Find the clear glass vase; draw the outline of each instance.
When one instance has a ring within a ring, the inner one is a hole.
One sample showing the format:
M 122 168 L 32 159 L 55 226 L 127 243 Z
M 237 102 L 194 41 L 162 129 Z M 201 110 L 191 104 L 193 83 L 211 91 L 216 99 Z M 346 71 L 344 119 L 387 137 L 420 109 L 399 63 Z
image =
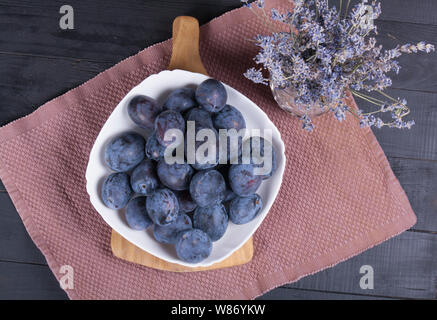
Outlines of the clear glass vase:
M 320 115 L 326 113 L 329 109 L 329 105 L 323 105 L 320 101 L 310 106 L 302 105 L 295 102 L 296 95 L 296 91 L 293 87 L 283 88 L 279 88 L 274 86 L 270 80 L 270 87 L 275 100 L 282 109 L 291 114 L 295 116 L 300 117 L 306 114 L 312 118 Z

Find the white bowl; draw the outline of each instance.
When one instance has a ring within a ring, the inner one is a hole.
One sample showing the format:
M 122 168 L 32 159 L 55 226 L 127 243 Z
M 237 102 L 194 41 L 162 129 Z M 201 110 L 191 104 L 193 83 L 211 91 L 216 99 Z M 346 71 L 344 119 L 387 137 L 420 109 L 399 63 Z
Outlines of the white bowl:
M 208 258 L 197 264 L 186 263 L 177 257 L 174 246 L 159 243 L 153 237 L 151 227 L 146 231 L 137 231 L 128 227 L 124 217 L 124 210 L 116 211 L 106 207 L 101 198 L 101 186 L 105 177 L 112 172 L 104 163 L 103 157 L 105 145 L 112 138 L 126 131 L 134 131 L 143 134 L 146 138 L 147 134 L 128 117 L 127 104 L 133 96 L 141 94 L 154 98 L 161 104 L 168 93 L 175 89 L 187 86 L 196 86 L 210 77 L 201 74 L 180 70 L 164 71 L 157 74 L 150 76 L 128 93 L 116 107 L 102 128 L 91 151 L 86 173 L 87 189 L 92 205 L 110 227 L 126 239 L 143 250 L 165 261 L 191 267 L 198 266 L 209 266 L 225 259 L 238 249 L 252 236 L 268 213 L 279 191 L 285 166 L 284 144 L 278 130 L 262 110 L 245 96 L 229 86 L 225 85 L 228 96 L 228 103 L 238 108 L 245 118 L 248 129 L 272 129 L 272 141 L 277 153 L 277 170 L 271 178 L 263 182 L 257 192 L 261 196 L 264 205 L 262 211 L 249 223 L 242 225 L 235 225 L 231 221 L 225 234 L 219 241 L 213 243 L 213 250 Z

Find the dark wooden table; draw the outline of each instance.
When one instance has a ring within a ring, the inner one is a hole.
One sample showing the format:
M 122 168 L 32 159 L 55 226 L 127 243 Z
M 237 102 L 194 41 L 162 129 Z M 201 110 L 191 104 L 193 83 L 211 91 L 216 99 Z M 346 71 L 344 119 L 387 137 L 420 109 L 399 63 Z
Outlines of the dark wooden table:
M 117 62 L 152 44 L 170 38 L 172 20 L 179 15 L 192 15 L 204 23 L 225 12 L 240 6 L 240 0 L 97 0 L 93 1 L 77 0 L 0 0 L 0 126 L 28 114 L 45 102 L 88 80 Z M 289 285 L 285 285 L 266 294 L 262 299 L 437 299 L 437 54 L 406 56 L 400 59 L 403 68 L 393 84 L 392 95 L 407 98 L 417 124 L 411 131 L 381 130 L 375 132 L 418 217 L 418 222 L 411 230 L 332 268 Z M 67 298 L 49 269 L 43 256 L 30 239 L 4 187 L 0 183 L 0 299 L 63 299 Z M 383 15 L 378 23 L 381 43 L 390 47 L 396 43 L 395 38 L 402 42 L 416 43 L 420 40 L 437 43 L 437 0 L 383 0 Z M 59 28 L 60 7 L 65 4 L 72 5 L 75 15 L 75 29 L 64 31 Z M 374 273 L 374 290 L 360 288 L 360 268 L 364 265 L 372 266 Z

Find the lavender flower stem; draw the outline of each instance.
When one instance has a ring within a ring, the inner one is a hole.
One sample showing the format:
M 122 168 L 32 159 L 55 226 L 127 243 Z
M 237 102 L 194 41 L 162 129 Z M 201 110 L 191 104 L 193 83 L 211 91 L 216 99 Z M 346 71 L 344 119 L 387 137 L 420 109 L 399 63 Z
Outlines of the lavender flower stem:
M 373 21 L 381 15 L 381 3 L 376 0 L 359 0 L 357 4 L 350 0 L 338 0 L 335 6 L 329 7 L 329 0 L 289 0 L 289 8 L 282 11 L 273 8 L 270 15 L 265 6 L 265 0 L 248 1 L 241 0 L 266 27 L 272 34 L 255 36 L 255 45 L 260 48 L 254 60 L 261 68 L 250 67 L 243 75 L 255 83 L 271 86 L 276 98 L 277 92 L 274 88 L 286 90 L 293 95 L 295 106 L 306 106 L 307 113 L 300 119 L 305 130 L 310 131 L 314 128 L 311 118 L 317 111 L 312 108 L 320 105 L 327 106 L 339 122 L 345 119 L 346 111 L 350 111 L 355 117 L 359 118 L 361 127 L 368 126 L 398 128 L 411 128 L 414 124 L 414 120 L 404 121 L 402 118 L 410 113 L 406 100 L 396 99 L 382 92 L 393 84 L 389 72 L 398 73 L 400 66 L 397 58 L 404 54 L 435 51 L 434 45 L 422 41 L 415 44 L 408 43 L 391 49 L 385 49 L 376 42 L 377 28 Z M 352 97 L 357 97 L 379 107 L 377 111 L 365 113 L 361 110 L 350 110 L 343 100 L 349 90 Z M 387 123 L 375 114 L 391 115 L 392 121 Z M 274 31 L 277 26 L 276 22 L 284 24 L 287 29 Z M 374 97 L 366 94 L 374 92 L 382 95 Z M 269 77 L 265 78 L 264 70 L 269 72 Z M 289 101 L 282 102 L 277 99 L 281 106 Z
M 351 89 L 352 92 L 356 92 L 356 93 L 361 95 L 376 102 L 378 102 L 382 104 L 386 103 L 385 102 L 376 98 L 370 96 L 363 93 L 359 92 L 356 91 Z
M 343 16 L 347 17 L 347 15 L 349 7 L 351 0 L 348 0 L 348 1 L 345 11 L 345 15 Z
M 382 106 L 382 104 L 380 103 L 375 102 L 367 98 L 356 92 L 352 91 L 352 94 L 362 99 L 378 106 Z
M 386 97 L 394 102 L 400 102 L 387 94 L 380 90 L 376 90 L 377 92 Z

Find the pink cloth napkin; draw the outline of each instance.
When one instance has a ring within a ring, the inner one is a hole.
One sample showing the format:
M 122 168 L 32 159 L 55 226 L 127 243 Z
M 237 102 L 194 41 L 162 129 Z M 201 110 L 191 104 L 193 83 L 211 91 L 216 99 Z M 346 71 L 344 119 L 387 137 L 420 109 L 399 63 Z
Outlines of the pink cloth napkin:
M 279 129 L 286 146 L 287 165 L 280 193 L 268 215 L 254 236 L 254 256 L 251 262 L 242 266 L 205 272 L 187 273 L 164 272 L 119 260 L 113 256 L 110 247 L 111 230 L 90 204 L 85 187 L 85 171 L 91 147 L 102 126 L 114 108 L 127 92 L 145 78 L 167 68 L 171 51 L 171 42 L 167 41 L 148 48 L 120 63 L 79 87 L 47 103 L 30 115 L 0 128 L 0 175 L 32 239 L 44 254 L 51 269 L 58 279 L 62 276 L 59 269 L 63 264 L 74 267 L 74 289 L 66 290 L 71 299 L 215 299 L 253 298 L 277 286 L 294 281 L 345 260 L 400 233 L 414 225 L 416 219 L 405 194 L 394 175 L 379 144 L 370 129 L 360 129 L 356 120 L 351 115 L 341 124 L 329 113 L 315 120 L 316 130 L 312 133 L 303 132 L 299 121 L 279 109 L 267 87 L 251 83 L 242 76 L 246 68 L 253 66 L 252 58 L 257 51 L 250 39 L 259 32 L 264 32 L 263 27 L 247 8 L 241 8 L 225 14 L 202 27 L 200 49 L 204 64 L 210 75 L 230 85 L 249 97 L 265 111 Z M 286 5 L 286 1 L 275 0 L 268 3 L 277 7 Z

